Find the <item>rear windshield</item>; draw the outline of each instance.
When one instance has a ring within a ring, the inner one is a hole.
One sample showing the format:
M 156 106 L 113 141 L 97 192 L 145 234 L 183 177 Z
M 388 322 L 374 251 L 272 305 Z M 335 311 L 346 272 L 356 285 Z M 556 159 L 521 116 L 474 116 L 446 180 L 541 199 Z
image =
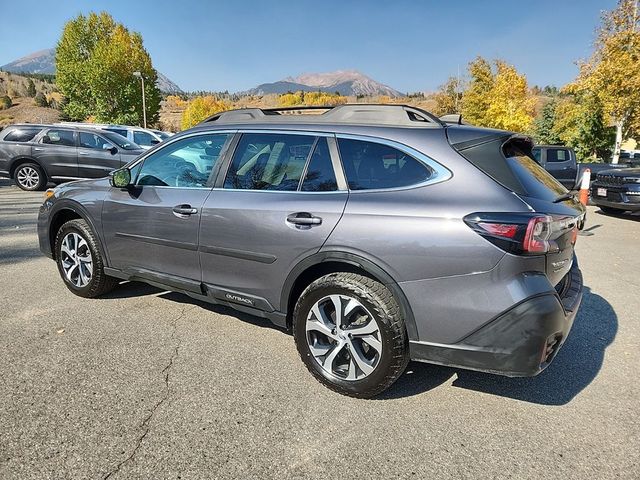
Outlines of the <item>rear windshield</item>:
M 461 154 L 474 165 L 497 182 L 517 194 L 553 202 L 558 196 L 568 193 L 566 189 L 533 159 L 530 145 L 525 139 L 501 137 L 488 141 L 458 149 Z

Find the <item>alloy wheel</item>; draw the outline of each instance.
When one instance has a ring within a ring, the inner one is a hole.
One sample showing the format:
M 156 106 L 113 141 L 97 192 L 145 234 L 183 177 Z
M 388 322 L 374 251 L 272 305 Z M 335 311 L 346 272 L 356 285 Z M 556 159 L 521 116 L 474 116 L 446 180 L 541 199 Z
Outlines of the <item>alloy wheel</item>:
M 91 252 L 87 242 L 80 234 L 73 232 L 69 232 L 64 238 L 61 244 L 60 257 L 60 262 L 66 278 L 68 282 L 75 286 L 80 288 L 85 287 L 90 283 L 93 275 L 93 262 Z
M 40 181 L 40 175 L 38 171 L 34 168 L 30 166 L 26 166 L 18 170 L 16 177 L 16 180 L 23 188 L 30 189 L 36 188 Z
M 382 353 L 382 337 L 376 319 L 363 305 L 359 300 L 353 297 L 341 294 L 333 294 L 318 300 L 311 308 L 306 320 L 306 337 L 309 348 L 315 360 L 325 372 L 336 378 L 349 381 L 360 380 L 371 374 L 379 364 Z

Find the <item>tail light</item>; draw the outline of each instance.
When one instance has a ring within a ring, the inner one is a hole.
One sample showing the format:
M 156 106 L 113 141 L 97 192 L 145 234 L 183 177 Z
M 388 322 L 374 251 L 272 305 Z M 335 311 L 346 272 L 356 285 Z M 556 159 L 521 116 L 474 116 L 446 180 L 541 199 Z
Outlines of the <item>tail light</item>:
M 571 243 L 575 243 L 577 232 L 577 219 L 570 217 L 558 217 L 547 215 L 523 213 L 477 213 L 466 216 L 464 220 L 473 230 L 505 251 L 516 254 L 533 255 L 544 254 L 558 249 L 557 245 L 552 239 L 552 234 L 556 232 L 563 232 L 573 229 Z

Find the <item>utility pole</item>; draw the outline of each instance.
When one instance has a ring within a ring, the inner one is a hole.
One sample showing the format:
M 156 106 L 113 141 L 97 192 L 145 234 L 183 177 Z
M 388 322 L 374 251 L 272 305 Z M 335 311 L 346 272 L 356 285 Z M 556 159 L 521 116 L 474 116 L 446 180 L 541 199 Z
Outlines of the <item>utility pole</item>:
M 145 90 L 144 87 L 144 78 L 141 72 L 137 71 L 136 70 L 133 74 L 133 75 L 141 80 L 142 98 L 143 121 L 143 128 L 147 129 L 146 110 Z

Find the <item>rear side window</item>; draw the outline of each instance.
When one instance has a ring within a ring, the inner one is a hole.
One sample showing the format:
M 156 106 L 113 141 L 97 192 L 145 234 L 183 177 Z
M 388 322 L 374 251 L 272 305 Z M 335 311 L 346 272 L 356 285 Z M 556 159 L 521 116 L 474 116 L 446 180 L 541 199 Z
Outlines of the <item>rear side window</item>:
M 49 130 L 46 135 L 42 139 L 42 143 L 58 145 L 69 146 L 75 146 L 74 133 L 73 131 L 63 130 Z
M 116 133 L 126 138 L 127 138 L 127 130 L 123 129 L 109 128 L 105 130 L 115 133 Z
M 309 163 L 302 186 L 301 190 L 314 192 L 323 191 L 337 191 L 337 184 L 326 137 L 319 138 Z
M 433 174 L 432 170 L 426 165 L 405 153 L 392 147 L 378 143 L 358 140 L 339 138 L 338 142 L 340 153 L 350 190 L 359 190 L 395 188 L 405 187 L 421 183 L 429 179 Z
M 41 128 L 21 127 L 15 129 L 10 132 L 5 136 L 4 141 L 21 142 L 28 142 L 32 140 L 42 129 Z
M 547 150 L 546 161 L 549 162 L 562 162 L 570 160 L 569 150 L 553 148 Z
M 307 135 L 248 133 L 242 135 L 235 152 L 225 180 L 224 188 L 234 189 L 296 191 L 315 140 L 314 136 Z

